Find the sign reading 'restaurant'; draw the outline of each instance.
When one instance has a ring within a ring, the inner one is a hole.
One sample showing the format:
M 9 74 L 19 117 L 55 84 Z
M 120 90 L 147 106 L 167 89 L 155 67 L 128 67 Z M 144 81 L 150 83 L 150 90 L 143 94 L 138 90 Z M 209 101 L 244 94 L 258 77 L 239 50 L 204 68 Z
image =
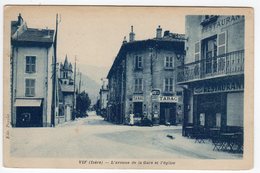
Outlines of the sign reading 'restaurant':
M 178 101 L 178 97 L 176 96 L 160 96 L 159 99 L 160 102 L 166 102 L 177 103 Z
M 195 95 L 198 94 L 215 93 L 224 92 L 243 91 L 244 89 L 244 85 L 243 81 L 239 81 L 235 82 L 234 81 L 232 82 L 218 83 L 214 84 L 210 84 L 198 86 L 194 88 L 194 93 Z
M 216 29 L 222 27 L 234 24 L 235 23 L 240 20 L 244 20 L 244 16 L 241 16 L 237 15 L 235 16 L 228 16 L 220 19 L 215 22 L 209 24 L 202 28 L 202 31 L 203 33 L 211 31 Z

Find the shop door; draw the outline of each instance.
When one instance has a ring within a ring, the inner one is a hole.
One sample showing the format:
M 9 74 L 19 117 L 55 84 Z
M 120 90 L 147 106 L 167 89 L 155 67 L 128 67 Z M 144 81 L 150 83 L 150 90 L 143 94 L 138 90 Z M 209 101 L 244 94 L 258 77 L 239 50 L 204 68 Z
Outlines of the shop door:
M 175 124 L 176 122 L 176 105 L 173 103 L 161 103 L 160 106 L 160 124 Z
M 17 107 L 17 120 L 16 127 L 42 127 L 42 107 Z
M 133 112 L 135 117 L 141 117 L 143 113 L 143 103 L 141 102 L 134 102 L 134 108 Z

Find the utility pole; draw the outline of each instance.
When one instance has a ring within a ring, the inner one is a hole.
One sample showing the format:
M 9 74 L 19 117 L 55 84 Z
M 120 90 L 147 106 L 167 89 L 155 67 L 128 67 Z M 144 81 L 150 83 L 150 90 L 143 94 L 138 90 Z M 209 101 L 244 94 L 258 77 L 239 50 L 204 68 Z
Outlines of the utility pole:
M 74 92 L 73 107 L 73 119 L 75 119 L 76 115 L 76 64 L 77 58 L 75 55 L 74 69 Z
M 82 73 L 80 71 L 79 74 L 80 75 L 79 78 L 80 76 L 79 83 L 79 93 L 81 93 L 81 77 Z M 79 70 L 78 69 L 78 71 L 79 71 Z
M 57 56 L 57 42 L 58 26 L 59 22 L 58 21 L 58 14 L 56 14 L 56 29 L 54 41 L 54 49 L 53 64 L 53 68 L 52 85 L 52 96 L 51 113 L 51 126 L 54 127 L 55 127 L 55 117 L 56 115 L 55 116 L 56 110 L 56 98 L 57 100 L 56 93 L 56 84 L 57 80 L 56 79 L 56 72 Z

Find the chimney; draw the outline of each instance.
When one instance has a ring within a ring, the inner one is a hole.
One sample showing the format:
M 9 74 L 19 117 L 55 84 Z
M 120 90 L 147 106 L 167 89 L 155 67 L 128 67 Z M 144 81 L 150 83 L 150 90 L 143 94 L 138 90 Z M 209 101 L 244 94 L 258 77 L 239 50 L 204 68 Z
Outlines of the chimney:
M 131 26 L 131 32 L 129 34 L 129 42 L 131 42 L 135 40 L 135 33 L 133 31 L 133 26 Z
M 156 30 L 156 38 L 162 38 L 162 27 L 161 29 L 160 24 Z
M 124 44 L 127 43 L 126 36 L 124 36 L 124 39 L 122 43 Z
M 18 24 L 20 27 L 23 23 L 23 19 L 21 15 L 21 13 L 19 13 L 18 18 Z
M 166 37 L 170 35 L 170 31 L 168 30 L 167 29 L 164 33 L 164 37 Z

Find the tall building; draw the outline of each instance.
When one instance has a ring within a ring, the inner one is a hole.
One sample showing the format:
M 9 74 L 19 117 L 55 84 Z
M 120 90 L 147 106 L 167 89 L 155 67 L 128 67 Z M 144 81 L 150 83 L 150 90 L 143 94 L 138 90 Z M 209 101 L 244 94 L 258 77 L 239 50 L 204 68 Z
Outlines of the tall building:
M 187 38 L 186 45 L 186 55 L 184 61 L 184 65 L 179 68 L 177 83 L 185 88 L 185 110 L 183 128 L 184 136 L 186 126 L 202 126 L 208 129 L 212 127 L 216 127 L 229 130 L 236 130 L 243 128 L 243 120 L 244 82 L 244 43 L 245 21 L 244 16 L 227 16 L 205 15 L 198 15 L 194 16 L 186 16 L 186 34 Z
M 11 24 L 11 123 L 13 127 L 48 127 L 52 125 L 51 115 L 52 91 L 53 59 L 54 55 L 54 30 L 44 29 L 28 28 L 27 25 L 20 14 L 17 21 L 12 21 Z
M 66 54 L 66 56 L 63 64 L 61 61 L 60 65 L 58 79 L 59 77 L 59 115 L 56 119 L 56 123 L 60 123 L 65 122 L 72 120 L 73 107 L 74 101 L 74 88 L 73 69 L 72 64 L 68 62 L 68 59 Z
M 176 85 L 177 75 L 176 70 L 177 66 L 181 65 L 184 52 L 184 35 L 180 34 L 173 34 L 166 30 L 162 36 L 162 28 L 159 26 L 156 31 L 156 38 L 151 39 L 135 41 L 135 34 L 132 26 L 129 36 L 129 42 L 127 42 L 125 38 L 121 47 L 107 76 L 109 83 L 109 89 L 108 104 L 107 119 L 111 122 L 128 124 L 130 120 L 130 114 L 134 114 L 134 120 L 137 125 L 142 119 L 147 118 L 155 124 L 173 124 L 180 123 L 182 119 L 182 88 L 180 88 Z

